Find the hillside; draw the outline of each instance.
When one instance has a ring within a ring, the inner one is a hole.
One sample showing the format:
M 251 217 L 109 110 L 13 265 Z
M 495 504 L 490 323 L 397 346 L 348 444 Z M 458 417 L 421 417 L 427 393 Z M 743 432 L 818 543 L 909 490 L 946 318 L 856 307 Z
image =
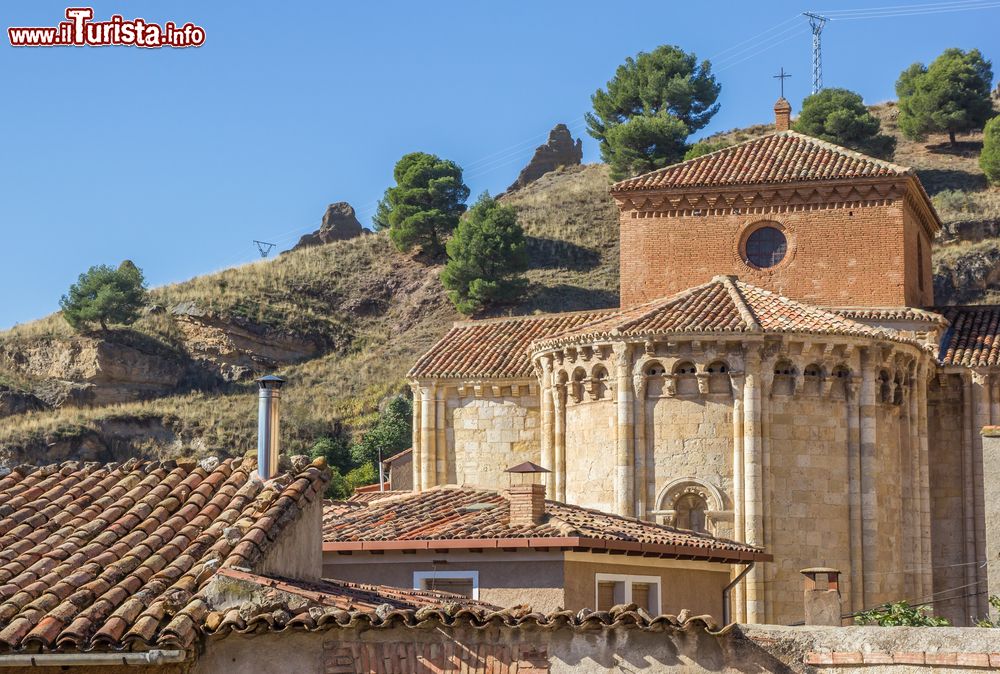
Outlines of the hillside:
M 255 372 L 277 370 L 290 381 L 284 392 L 283 430 L 289 450 L 302 450 L 340 424 L 355 432 L 367 425 L 382 399 L 405 388 L 405 374 L 412 362 L 460 316 L 451 308 L 438 279 L 440 266 L 429 267 L 396 251 L 383 233 L 296 251 L 151 291 L 153 307 L 133 328 L 116 330 L 107 335 L 75 336 L 60 316 L 51 316 L 0 335 L 0 416 L 4 416 L 4 399 L 22 401 L 17 414 L 0 420 L 0 462 L 47 462 L 68 458 L 116 460 L 137 454 L 152 456 L 244 453 L 256 443 Z M 609 181 L 605 167 L 594 165 L 553 173 L 506 199 L 519 210 L 527 234 L 532 261 L 530 294 L 514 313 L 617 305 L 617 224 L 614 206 L 606 195 Z
M 394 250 L 384 233 L 299 250 L 152 291 L 154 305 L 133 328 L 102 335 L 74 335 L 58 315 L 0 334 L 0 462 L 49 462 L 67 458 L 111 460 L 134 455 L 162 456 L 241 453 L 254 447 L 256 414 L 253 375 L 275 370 L 287 377 L 283 430 L 289 450 L 299 451 L 341 426 L 356 433 L 369 424 L 383 399 L 406 388 L 405 373 L 416 358 L 460 316 L 452 309 L 438 280 L 440 266 L 427 266 Z M 530 243 L 529 295 L 518 305 L 500 312 L 517 314 L 616 306 L 618 273 L 617 212 L 607 193 L 609 182 L 606 166 L 592 165 L 552 172 L 503 199 L 517 209 Z M 935 290 L 938 304 L 1000 301 L 1000 189 L 988 188 L 976 161 L 982 140 L 980 135 L 963 136 L 955 149 L 941 135 L 916 144 L 899 136 L 893 103 L 874 107 L 886 131 L 898 137 L 897 162 L 915 166 L 946 224 L 935 254 Z M 739 142 L 770 131 L 773 127 L 761 125 L 715 135 L 712 139 Z

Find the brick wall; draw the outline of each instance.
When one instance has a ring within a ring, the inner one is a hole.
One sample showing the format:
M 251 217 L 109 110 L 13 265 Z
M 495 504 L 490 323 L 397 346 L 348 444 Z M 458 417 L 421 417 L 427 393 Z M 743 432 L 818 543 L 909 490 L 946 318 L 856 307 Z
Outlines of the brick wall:
M 837 306 L 923 306 L 931 303 L 930 246 L 925 244 L 923 259 L 924 289 L 920 291 L 916 265 L 916 219 L 904 215 L 903 200 L 888 201 L 883 205 L 851 206 L 760 215 L 741 214 L 701 216 L 687 215 L 650 217 L 631 209 L 621 213 L 621 305 L 629 306 L 666 296 L 709 281 L 718 274 L 735 274 L 743 280 L 781 293 L 791 298 L 815 304 Z M 757 269 L 741 261 L 740 245 L 746 229 L 761 221 L 778 222 L 786 231 L 790 248 L 783 261 L 771 270 Z

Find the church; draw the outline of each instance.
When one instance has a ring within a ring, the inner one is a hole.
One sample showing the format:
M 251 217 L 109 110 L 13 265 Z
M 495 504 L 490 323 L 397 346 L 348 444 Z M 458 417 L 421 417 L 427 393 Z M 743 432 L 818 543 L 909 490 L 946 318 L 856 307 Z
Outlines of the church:
M 508 482 L 504 469 L 527 460 L 545 466 L 547 498 L 628 517 L 659 522 L 763 547 L 775 561 L 755 566 L 732 594 L 732 617 L 744 622 L 787 623 L 802 619 L 801 568 L 830 567 L 840 570 L 844 612 L 860 611 L 890 601 L 933 602 L 936 612 L 961 626 L 987 614 L 982 427 L 1000 422 L 1000 306 L 934 307 L 931 250 L 942 223 L 914 170 L 790 131 L 791 106 L 782 97 L 775 106 L 776 132 L 612 185 L 611 194 L 620 211 L 620 309 L 460 321 L 413 366 L 413 488 L 458 484 L 495 488 Z

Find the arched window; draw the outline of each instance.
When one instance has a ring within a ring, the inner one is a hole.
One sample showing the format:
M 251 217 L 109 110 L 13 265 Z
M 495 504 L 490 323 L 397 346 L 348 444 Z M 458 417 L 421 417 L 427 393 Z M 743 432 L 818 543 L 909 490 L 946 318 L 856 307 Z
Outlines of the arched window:
M 891 403 L 893 400 L 892 384 L 890 376 L 887 370 L 881 370 L 879 374 L 879 401 L 883 403 Z
M 851 373 L 849 368 L 845 364 L 840 364 L 833 369 L 832 374 L 836 384 L 831 389 L 831 396 L 835 398 L 846 399 L 850 382 Z
M 596 365 L 592 371 L 593 387 L 593 397 L 596 399 L 603 399 L 607 397 L 609 393 L 608 382 L 608 373 L 607 369 L 600 365 Z
M 701 495 L 693 493 L 686 493 L 677 499 L 674 506 L 675 513 L 675 526 L 680 529 L 684 529 L 699 532 L 707 532 L 707 520 L 706 513 L 709 509 L 706 501 Z
M 579 367 L 574 370 L 572 379 L 571 392 L 572 397 L 575 402 L 579 402 L 583 399 L 584 393 L 584 380 L 586 377 L 586 371 L 581 367 Z
M 729 376 L 730 369 L 728 365 L 725 361 L 714 361 L 705 368 L 709 376 L 708 387 L 709 392 L 714 394 L 731 393 L 731 386 Z
M 803 372 L 804 382 L 804 393 L 811 395 L 820 395 L 823 376 L 822 368 L 816 364 L 810 364 L 804 368 Z
M 796 371 L 794 366 L 789 360 L 781 360 L 776 363 L 774 370 L 774 378 L 772 386 L 772 392 L 776 395 L 792 395 L 794 391 Z

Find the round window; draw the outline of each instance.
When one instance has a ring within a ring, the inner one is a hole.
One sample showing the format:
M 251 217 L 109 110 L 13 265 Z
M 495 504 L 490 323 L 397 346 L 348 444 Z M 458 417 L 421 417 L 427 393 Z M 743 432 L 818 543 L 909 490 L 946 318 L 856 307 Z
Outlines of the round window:
M 787 241 L 783 232 L 774 226 L 765 226 L 755 230 L 747 237 L 745 245 L 745 260 L 757 268 L 770 268 L 780 263 L 787 253 Z

